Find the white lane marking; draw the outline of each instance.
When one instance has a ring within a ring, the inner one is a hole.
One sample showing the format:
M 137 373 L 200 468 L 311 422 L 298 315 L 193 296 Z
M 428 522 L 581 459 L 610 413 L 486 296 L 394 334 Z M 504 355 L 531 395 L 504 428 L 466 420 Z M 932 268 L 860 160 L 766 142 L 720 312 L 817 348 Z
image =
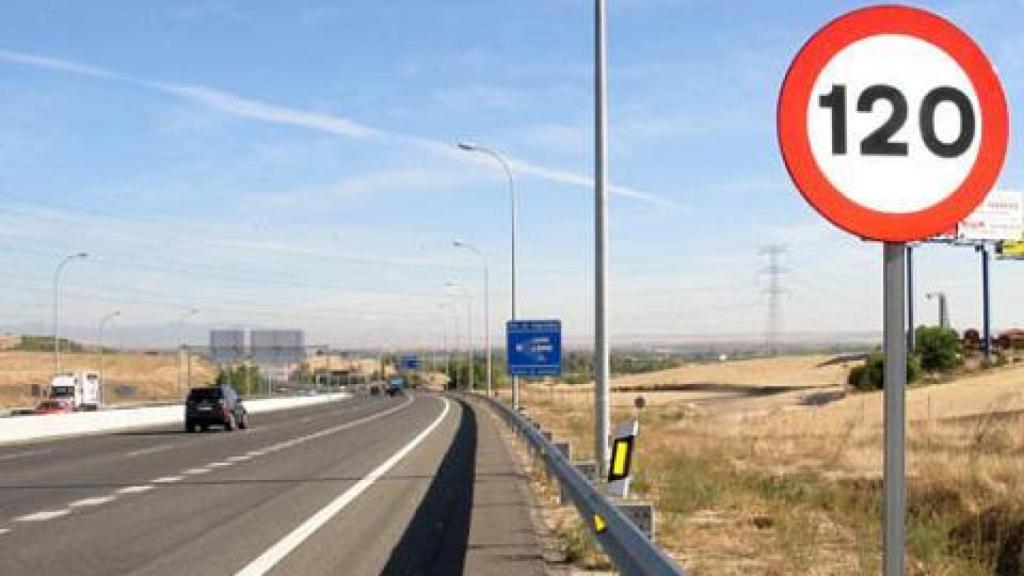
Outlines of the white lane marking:
M 370 487 L 423 441 L 435 429 L 439 426 L 449 412 L 450 404 L 446 398 L 440 398 L 444 403 L 444 409 L 439 417 L 401 449 L 326 506 L 320 510 L 250 563 L 237 573 L 236 576 L 263 576 L 319 529 Z
M 197 475 L 204 474 L 210 472 L 210 468 L 201 467 L 203 468 L 192 468 L 184 471 L 183 474 L 188 475 Z
M 246 454 L 253 457 L 258 457 L 264 455 L 266 452 L 263 450 L 259 450 L 257 451 L 251 451 Z
M 241 455 L 243 456 L 233 456 L 228 458 L 227 461 L 232 462 L 240 462 L 249 460 L 253 457 L 245 455 Z
M 177 445 L 174 444 L 167 444 L 133 451 L 125 454 L 125 457 L 134 457 L 152 454 L 172 449 Z
M 6 534 L 7 533 L 11 531 L 10 529 L 2 528 L 0 528 L 0 535 Z
M 208 465 L 210 467 L 220 468 L 225 467 L 231 466 L 233 464 L 230 462 L 216 462 Z
M 13 519 L 18 522 L 35 522 L 44 521 L 60 517 L 68 514 L 72 511 L 69 509 L 63 509 L 59 510 L 42 511 Z
M 136 494 L 146 492 L 155 488 L 153 485 L 136 485 L 122 488 L 117 491 L 118 494 Z
M 273 445 L 263 449 L 264 453 L 270 453 L 297 445 L 318 438 L 345 430 L 392 414 L 408 407 L 413 402 L 413 396 L 410 394 L 402 404 L 374 414 L 308 435 L 309 436 L 300 437 Z
M 101 497 L 96 497 L 83 499 L 72 502 L 67 506 L 72 508 L 96 506 L 110 502 L 116 499 L 116 496 L 105 496 Z
M 170 483 L 177 482 L 183 479 L 183 476 L 168 476 L 162 477 L 150 481 L 155 484 L 165 484 Z
M 45 449 L 43 450 L 36 450 L 17 453 L 0 456 L 0 461 L 4 461 L 27 457 L 37 455 L 47 454 L 52 452 L 52 449 Z

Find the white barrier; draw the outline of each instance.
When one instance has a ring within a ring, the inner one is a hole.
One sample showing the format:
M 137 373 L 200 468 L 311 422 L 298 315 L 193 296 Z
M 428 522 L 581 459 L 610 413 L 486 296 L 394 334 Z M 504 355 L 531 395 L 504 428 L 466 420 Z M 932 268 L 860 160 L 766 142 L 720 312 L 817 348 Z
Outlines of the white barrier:
M 83 435 L 174 423 L 183 424 L 183 404 L 175 405 L 78 413 L 12 417 L 0 419 L 0 445 L 62 436 Z M 352 396 L 348 392 L 322 395 L 287 398 L 255 399 L 244 401 L 246 408 L 252 415 L 343 400 Z

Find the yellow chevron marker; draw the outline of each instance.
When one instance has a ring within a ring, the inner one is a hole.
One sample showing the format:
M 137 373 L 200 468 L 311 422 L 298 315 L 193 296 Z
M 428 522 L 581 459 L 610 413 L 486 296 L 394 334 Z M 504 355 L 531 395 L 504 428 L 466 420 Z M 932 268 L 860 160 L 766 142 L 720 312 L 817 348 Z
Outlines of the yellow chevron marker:
M 598 534 L 604 533 L 607 528 L 607 524 L 604 518 L 599 514 L 595 513 L 593 516 L 593 522 L 595 530 Z
M 617 440 L 614 444 L 614 453 L 612 469 L 612 475 L 617 478 L 625 477 L 627 473 L 627 466 L 630 443 L 625 440 Z

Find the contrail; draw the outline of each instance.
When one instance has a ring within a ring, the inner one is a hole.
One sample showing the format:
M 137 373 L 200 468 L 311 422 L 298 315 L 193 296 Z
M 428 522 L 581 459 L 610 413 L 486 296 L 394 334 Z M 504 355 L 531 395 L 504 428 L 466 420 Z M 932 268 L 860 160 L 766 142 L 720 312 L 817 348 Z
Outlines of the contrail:
M 89 64 L 30 53 L 0 49 L 0 60 L 10 63 L 59 73 L 127 83 L 186 100 L 202 106 L 234 116 L 267 123 L 287 125 L 322 132 L 358 140 L 385 144 L 390 143 L 420 148 L 461 161 L 480 163 L 487 162 L 486 158 L 467 155 L 459 151 L 449 142 L 382 130 L 341 116 L 286 107 L 247 98 L 205 86 L 167 83 L 127 75 Z M 594 186 L 590 176 L 534 164 L 518 158 L 509 158 L 509 163 L 516 172 L 552 182 L 588 189 Z M 614 194 L 677 210 L 682 209 L 680 204 L 648 192 L 626 187 L 612 185 L 609 190 Z

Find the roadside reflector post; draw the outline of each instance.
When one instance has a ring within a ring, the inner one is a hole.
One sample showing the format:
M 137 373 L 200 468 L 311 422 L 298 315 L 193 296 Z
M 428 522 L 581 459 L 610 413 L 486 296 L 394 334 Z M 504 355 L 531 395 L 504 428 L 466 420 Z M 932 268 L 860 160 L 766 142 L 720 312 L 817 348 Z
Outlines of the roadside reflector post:
M 886 242 L 883 249 L 884 253 L 883 283 L 884 287 L 884 332 L 883 336 L 885 356 L 883 380 L 884 392 L 884 467 L 883 486 L 884 493 L 883 530 L 884 575 L 904 575 L 906 494 L 905 477 L 905 393 L 907 374 L 907 343 L 905 329 L 906 247 L 904 243 Z
M 620 425 L 616 430 L 612 442 L 609 468 L 607 478 L 609 495 L 621 498 L 628 498 L 631 470 L 631 464 L 633 456 L 635 440 L 638 432 L 638 423 L 635 419 Z

